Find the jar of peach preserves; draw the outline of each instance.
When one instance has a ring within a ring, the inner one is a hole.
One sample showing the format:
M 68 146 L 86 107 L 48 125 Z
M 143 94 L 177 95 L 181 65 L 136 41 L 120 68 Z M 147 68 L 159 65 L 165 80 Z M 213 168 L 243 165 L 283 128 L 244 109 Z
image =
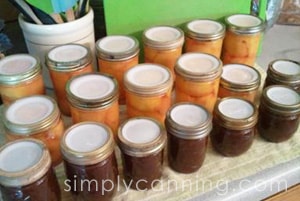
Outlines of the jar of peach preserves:
M 119 104 L 125 104 L 125 92 L 123 84 L 123 79 L 125 71 L 139 63 L 139 43 L 137 39 L 133 37 L 129 36 L 121 35 L 110 35 L 112 36 L 107 36 L 101 39 L 96 42 L 98 66 L 100 72 L 106 73 L 112 75 L 117 79 L 119 87 Z
M 185 26 L 185 37 L 184 52 L 199 52 L 211 54 L 219 58 L 221 54 L 224 36 L 225 34 L 225 26 L 221 23 L 217 21 L 208 19 L 199 19 L 188 22 Z
M 66 93 L 65 89 L 67 81 L 74 76 L 90 72 L 93 72 L 92 60 L 92 56 L 90 50 L 86 47 L 82 45 L 76 44 L 67 44 L 65 45 L 57 46 L 48 51 L 46 58 L 46 64 L 49 70 L 50 75 L 52 83 L 53 83 L 54 91 L 58 105 L 61 111 L 65 115 L 70 116 L 70 110 L 68 102 L 66 97 Z
M 54 166 L 58 165 L 61 161 L 61 157 L 60 150 L 59 146 L 61 137 L 64 131 L 64 124 L 61 118 L 61 115 L 55 100 L 47 96 L 43 95 L 36 95 L 19 99 L 14 102 L 6 107 L 4 113 L 4 124 L 6 131 L 6 136 L 9 141 L 25 138 L 34 138 L 43 141 L 47 146 L 50 152 L 53 165 Z
M 201 53 L 184 53 L 178 60 L 175 67 L 176 78 L 175 85 L 175 97 L 176 102 L 190 102 L 202 105 L 209 111 L 212 112 L 217 99 L 219 86 L 220 78 L 222 71 L 222 64 L 221 60 L 214 56 L 209 54 Z
M 16 55 L 11 55 L 4 58 L 0 60 L 0 92 L 3 103 L 6 105 L 19 98 L 32 95 L 45 94 L 45 89 L 43 79 L 41 71 L 41 67 L 38 59 L 30 55 L 26 54 L 14 54 Z

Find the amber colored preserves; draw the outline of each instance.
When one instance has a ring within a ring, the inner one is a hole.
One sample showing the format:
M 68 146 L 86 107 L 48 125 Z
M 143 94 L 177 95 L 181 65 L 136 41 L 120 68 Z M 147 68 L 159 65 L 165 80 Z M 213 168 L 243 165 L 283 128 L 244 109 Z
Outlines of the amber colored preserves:
M 105 73 L 109 74 L 113 76 L 117 79 L 119 86 L 119 104 L 125 104 L 125 94 L 123 82 L 124 73 L 130 68 L 138 64 L 139 62 L 139 44 L 138 40 L 133 37 L 122 35 L 114 35 L 110 36 L 107 36 L 101 39 L 96 42 L 97 51 L 98 65 L 99 71 Z
M 220 77 L 222 70 L 222 62 L 217 58 L 212 55 L 207 54 L 203 53 L 185 53 L 179 58 L 175 67 L 176 76 L 175 87 L 175 97 L 176 102 L 190 102 L 202 105 L 212 113 L 214 106 L 217 99 L 219 86 Z
M 254 66 L 256 59 L 262 34 L 263 26 L 263 21 L 259 18 L 251 15 L 245 14 L 237 14 L 229 16 L 225 19 L 227 29 L 223 43 L 222 53 L 221 58 L 224 64 L 235 63 L 245 64 L 247 65 Z
M 3 200 L 23 200 L 46 201 L 61 201 L 61 194 L 58 181 L 55 175 L 54 169 L 51 166 L 51 159 L 48 150 L 41 141 L 30 139 L 23 139 L 17 141 L 11 142 L 4 145 L 0 150 L 0 189 Z
M 205 19 L 199 19 L 188 22 L 185 26 L 185 35 L 184 52 L 199 52 L 211 54 L 219 58 L 220 58 L 225 31 L 225 26 L 221 23 L 217 21 L 213 20 Z
M 55 101 L 51 98 L 47 96 L 40 96 L 36 95 L 22 98 L 14 102 L 6 108 L 4 115 L 4 125 L 6 129 L 6 136 L 9 141 L 25 138 L 34 138 L 43 141 L 47 146 L 49 150 L 51 157 L 53 165 L 54 166 L 58 165 L 61 161 L 61 154 L 59 148 L 60 139 L 63 134 L 64 130 L 64 124 L 61 117 L 60 113 Z
M 262 94 L 260 103 L 259 110 L 258 131 L 261 136 L 268 141 L 273 142 L 282 142 L 287 140 L 291 138 L 296 132 L 299 126 L 300 104 L 300 97 L 298 93 L 293 89 L 289 87 L 282 85 L 272 85 L 264 89 Z
M 61 111 L 64 115 L 70 116 L 70 110 L 68 101 L 67 101 L 65 88 L 68 80 L 77 75 L 86 73 L 93 72 L 92 59 L 91 53 L 89 49 L 84 46 L 77 44 L 67 44 L 65 45 L 57 46 L 48 51 L 46 58 L 46 64 L 49 70 L 51 80 L 53 84 L 55 96 L 59 107 Z
M 33 95 L 44 94 L 45 92 L 44 84 L 43 79 L 41 72 L 41 67 L 39 61 L 34 57 L 30 55 L 24 54 L 14 54 L 16 55 L 11 55 L 4 58 L 0 60 L 0 92 L 3 103 L 6 105 L 17 99 L 27 96 Z

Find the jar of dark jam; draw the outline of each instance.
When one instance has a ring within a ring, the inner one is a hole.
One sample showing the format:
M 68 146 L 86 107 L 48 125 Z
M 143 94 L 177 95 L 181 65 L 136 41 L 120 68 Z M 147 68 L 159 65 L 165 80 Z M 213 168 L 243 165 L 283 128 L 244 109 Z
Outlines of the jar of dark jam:
M 166 133 L 161 124 L 159 124 L 156 120 L 149 118 L 141 117 L 139 118 L 135 118 L 129 119 L 122 124 L 119 129 L 118 136 L 123 166 L 123 172 L 125 181 L 128 186 L 133 189 L 140 190 L 147 190 L 153 188 L 158 182 L 162 175 L 163 163 L 163 151 L 165 146 L 166 140 Z
M 300 97 L 298 93 L 293 89 L 289 87 L 282 85 L 271 85 L 273 86 L 266 87 L 263 91 L 261 98 L 259 109 L 258 132 L 265 139 L 271 142 L 282 142 L 290 139 L 297 130 L 299 125 L 300 103 Z
M 256 125 L 258 117 L 258 112 L 255 106 L 249 101 L 244 99 L 238 98 L 228 97 L 219 100 L 216 105 L 214 110 L 213 119 L 213 128 L 210 136 L 211 138 L 212 145 L 214 149 L 223 155 L 231 157 L 240 155 L 246 152 L 251 146 L 253 142 L 256 132 Z
M 179 103 L 181 104 L 176 104 L 171 107 L 167 114 L 165 124 L 168 135 L 168 159 L 170 167 L 174 170 L 181 173 L 191 173 L 197 171 L 201 167 L 203 163 L 205 158 L 208 141 L 208 135 L 212 128 L 212 117 L 210 113 L 203 107 L 199 105 L 191 103 Z
M 280 59 L 272 61 L 269 65 L 267 72 L 267 76 L 265 80 L 265 84 L 264 87 L 266 87 L 272 85 L 284 85 L 292 87 L 294 89 L 300 94 L 300 63 L 292 60 L 284 59 Z
M 3 200 L 8 201 L 17 201 L 21 200 L 28 201 L 57 201 L 61 200 L 61 195 L 58 181 L 51 165 L 51 158 L 48 150 L 45 144 L 41 141 L 30 138 L 26 139 L 22 139 L 7 143 L 0 148 L 0 191 L 1 191 Z
M 112 132 L 110 128 L 104 124 L 93 122 L 83 122 L 74 125 L 66 130 L 61 142 L 61 151 L 63 156 L 65 171 L 67 179 L 64 183 L 64 190 L 70 192 L 75 200 L 79 201 L 94 201 L 99 200 L 104 201 L 111 200 L 115 192 L 118 172 L 116 159 L 114 149 L 115 144 Z

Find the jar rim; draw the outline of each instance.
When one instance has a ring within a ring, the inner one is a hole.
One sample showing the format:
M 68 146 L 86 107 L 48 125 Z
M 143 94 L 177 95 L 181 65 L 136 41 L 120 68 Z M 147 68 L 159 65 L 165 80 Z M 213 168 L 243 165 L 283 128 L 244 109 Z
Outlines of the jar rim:
M 267 71 L 267 76 L 271 77 L 271 78 L 279 81 L 283 83 L 287 83 L 294 84 L 300 83 L 300 63 L 296 61 L 288 59 L 276 59 L 269 63 Z M 287 66 L 286 65 L 281 67 L 279 66 L 276 67 L 276 63 L 279 63 L 277 62 L 288 63 L 289 63 L 293 65 L 291 69 L 288 69 L 289 72 L 285 73 L 281 71 L 281 68 L 286 70 L 287 68 Z M 295 70 L 296 66 L 298 67 L 298 72 L 297 74 Z
M 232 14 L 234 15 L 230 15 L 225 18 L 225 22 L 227 26 L 227 28 L 235 33 L 240 34 L 254 34 L 263 31 L 265 27 L 265 25 L 262 19 L 256 16 L 254 16 L 250 14 Z

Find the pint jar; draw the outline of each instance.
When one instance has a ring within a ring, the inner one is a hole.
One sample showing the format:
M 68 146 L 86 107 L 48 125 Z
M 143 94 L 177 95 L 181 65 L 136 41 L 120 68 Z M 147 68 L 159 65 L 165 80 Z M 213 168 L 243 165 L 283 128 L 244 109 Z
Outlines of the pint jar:
M 43 141 L 47 146 L 50 152 L 51 157 L 53 165 L 54 166 L 58 165 L 61 161 L 61 155 L 59 149 L 59 145 L 61 137 L 64 131 L 64 124 L 62 120 L 61 115 L 55 100 L 47 96 L 43 95 L 33 95 L 35 96 L 30 96 L 19 99 L 12 103 L 6 108 L 5 108 L 3 120 L 5 128 L 6 134 L 7 139 L 10 141 L 22 138 L 34 138 Z
M 119 124 L 119 115 L 118 92 L 118 85 L 116 79 L 110 75 L 95 72 L 76 76 L 72 78 L 68 81 L 66 86 L 67 98 L 70 104 L 71 116 L 73 123 L 77 123 L 85 121 L 93 121 L 106 124 L 110 127 L 115 135 L 116 135 Z
M 182 53 L 182 49 L 184 41 L 184 35 L 183 31 L 179 28 L 170 26 L 155 26 L 147 29 L 143 32 L 142 36 L 144 55 L 144 63 L 153 63 L 160 64 L 169 68 L 174 76 L 174 66 L 178 58 Z
M 61 111 L 65 115 L 70 116 L 70 110 L 68 102 L 66 97 L 66 93 L 65 89 L 67 81 L 74 76 L 94 71 L 93 70 L 92 61 L 92 56 L 90 50 L 86 47 L 82 45 L 78 44 L 67 44 L 63 45 L 57 46 L 47 52 L 46 57 L 46 64 L 49 70 L 51 80 L 53 84 L 55 94 L 58 105 Z
M 264 88 L 271 85 L 284 85 L 292 87 L 295 90 L 300 94 L 300 63 L 292 60 L 284 59 L 279 59 L 272 61 L 269 65 L 267 71 L 267 76 L 265 80 L 265 83 Z
M 0 60 L 0 92 L 3 103 L 6 105 L 19 98 L 32 95 L 43 94 L 45 93 L 45 89 L 41 71 L 41 67 L 38 59 L 28 54 L 14 54 L 16 55 L 11 55 L 4 58 Z
M 223 71 L 221 77 L 218 95 L 219 98 L 230 97 L 228 96 L 242 98 L 250 101 L 253 102 L 255 101 L 258 93 L 258 89 L 260 85 L 261 78 L 260 74 L 255 68 L 242 64 L 228 64 L 223 66 Z
M 170 167 L 174 170 L 181 173 L 191 173 L 197 171 L 202 165 L 204 161 L 206 153 L 208 142 L 208 136 L 211 131 L 212 127 L 212 117 L 210 113 L 203 107 L 199 105 L 191 103 L 180 103 L 172 106 L 169 110 L 166 118 L 165 125 L 168 135 L 168 159 Z
M 65 182 L 65 187 L 72 195 L 75 200 L 80 201 L 99 201 L 97 200 L 106 201 L 111 200 L 117 187 L 117 177 L 118 173 L 116 157 L 114 152 L 115 144 L 113 135 L 110 128 L 104 124 L 93 122 L 83 122 L 74 125 L 68 129 L 66 131 L 61 141 L 61 150 L 64 162 L 64 168 L 67 179 Z
M 141 117 L 139 118 L 133 118 L 129 119 L 122 124 L 119 129 L 118 135 L 118 139 L 119 147 L 121 151 L 121 155 L 123 167 L 123 173 L 126 184 L 131 186 L 130 188 L 138 190 L 148 190 L 155 186 L 158 182 L 162 176 L 163 164 L 164 149 L 166 141 L 166 135 L 165 131 L 160 123 L 155 120 L 150 118 Z
M 259 48 L 259 45 L 261 40 L 262 32 L 264 28 L 264 24 L 262 20 L 258 17 L 247 14 L 235 14 L 229 16 L 225 18 L 225 21 L 227 29 L 223 43 L 222 53 L 221 58 L 224 64 L 233 63 L 237 63 L 249 65 L 254 66 Z
M 289 139 L 294 135 L 297 130 L 299 126 L 300 104 L 300 97 L 298 93 L 293 89 L 289 87 L 282 85 L 272 85 L 265 88 L 262 94 L 259 108 L 259 112 L 258 131 L 261 136 L 268 141 L 273 142 L 281 142 L 285 141 Z
M 213 117 L 213 128 L 210 136 L 213 148 L 218 152 L 225 156 L 231 157 L 240 155 L 244 153 L 249 150 L 253 142 L 256 132 L 256 126 L 258 115 L 257 109 L 252 102 L 243 99 L 231 97 L 227 97 L 219 100 L 216 105 L 214 110 Z
M 221 54 L 223 41 L 225 34 L 225 26 L 221 23 L 217 21 L 208 19 L 199 19 L 188 22 L 185 26 L 185 37 L 184 52 L 199 52 L 211 54 L 219 58 Z
M 30 139 L 22 139 L 7 143 L 0 148 L 0 188 L 3 200 L 11 201 L 12 200 L 21 200 L 44 201 L 61 201 L 61 195 L 58 181 L 55 175 L 54 169 L 51 166 L 51 160 L 49 152 L 45 144 L 38 140 Z
M 117 79 L 119 86 L 119 104 L 125 104 L 125 94 L 123 82 L 123 78 L 125 71 L 139 63 L 139 43 L 137 39 L 133 37 L 129 36 L 121 35 L 110 35 L 112 36 L 107 36 L 101 39 L 96 42 L 97 54 L 99 71 L 105 73 L 109 74 L 113 76 Z
M 124 83 L 126 95 L 126 99 L 127 113 L 128 117 L 146 116 L 154 118 L 163 124 L 165 117 L 167 111 L 171 105 L 171 95 L 173 82 L 173 78 L 171 72 L 165 67 L 155 64 L 138 64 L 126 72 L 124 78 Z
M 222 71 L 222 64 L 221 60 L 214 56 L 209 54 L 201 53 L 184 53 L 178 60 L 175 67 L 176 78 L 175 85 L 175 90 L 176 102 L 190 102 L 202 105 L 210 112 L 212 112 L 217 99 L 219 86 L 220 78 Z

